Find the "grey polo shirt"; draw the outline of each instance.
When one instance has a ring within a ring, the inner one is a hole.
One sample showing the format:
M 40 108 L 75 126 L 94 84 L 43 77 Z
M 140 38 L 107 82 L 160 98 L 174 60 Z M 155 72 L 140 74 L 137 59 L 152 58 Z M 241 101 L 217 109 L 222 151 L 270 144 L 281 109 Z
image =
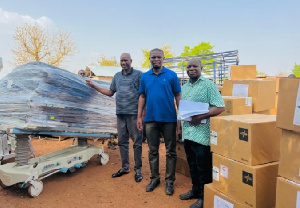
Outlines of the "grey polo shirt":
M 142 73 L 141 71 L 133 69 L 132 68 L 130 72 L 129 73 L 125 75 L 122 69 L 122 71 L 115 74 L 109 89 L 115 92 L 116 92 L 116 114 L 137 114 L 138 110 L 138 102 L 139 96 L 138 89 L 139 91 L 140 80 Z

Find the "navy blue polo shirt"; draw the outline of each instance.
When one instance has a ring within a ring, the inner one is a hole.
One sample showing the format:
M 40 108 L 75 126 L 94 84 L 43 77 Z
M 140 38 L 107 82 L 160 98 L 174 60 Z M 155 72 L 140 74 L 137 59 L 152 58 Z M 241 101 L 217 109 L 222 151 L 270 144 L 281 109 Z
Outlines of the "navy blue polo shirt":
M 174 102 L 175 94 L 181 92 L 181 88 L 180 85 L 179 80 L 176 73 L 164 67 L 163 67 L 162 71 L 158 74 L 153 73 L 153 70 L 151 69 L 147 72 L 143 73 L 141 78 L 139 90 L 139 94 L 144 94 L 146 99 L 146 113 L 144 122 L 176 122 L 177 120 L 176 111 Z

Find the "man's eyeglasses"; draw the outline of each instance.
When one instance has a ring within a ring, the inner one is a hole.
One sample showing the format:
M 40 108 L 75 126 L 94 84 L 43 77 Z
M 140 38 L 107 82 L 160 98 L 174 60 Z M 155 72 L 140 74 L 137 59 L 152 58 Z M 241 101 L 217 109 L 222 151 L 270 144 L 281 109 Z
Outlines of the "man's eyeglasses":
M 81 75 L 85 75 L 85 73 L 78 73 Z

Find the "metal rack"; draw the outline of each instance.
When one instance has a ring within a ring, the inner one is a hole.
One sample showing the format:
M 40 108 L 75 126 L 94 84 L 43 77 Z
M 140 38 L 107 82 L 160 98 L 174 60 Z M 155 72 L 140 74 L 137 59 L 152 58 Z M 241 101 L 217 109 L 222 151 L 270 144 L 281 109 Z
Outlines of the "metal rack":
M 206 62 L 202 64 L 203 68 L 203 72 L 202 74 L 206 77 L 213 80 L 216 84 L 221 85 L 223 84 L 223 80 L 224 80 L 228 79 L 230 67 L 232 65 L 238 65 L 239 63 L 238 50 L 232 50 L 234 51 L 229 51 L 217 53 L 207 54 L 192 56 L 179 57 L 165 58 L 164 63 L 167 63 L 172 65 L 167 67 L 173 70 L 177 73 L 180 78 L 181 76 L 181 84 L 184 84 L 186 79 L 188 78 L 185 70 L 186 68 L 186 63 L 191 59 L 197 58 L 201 60 L 207 60 Z

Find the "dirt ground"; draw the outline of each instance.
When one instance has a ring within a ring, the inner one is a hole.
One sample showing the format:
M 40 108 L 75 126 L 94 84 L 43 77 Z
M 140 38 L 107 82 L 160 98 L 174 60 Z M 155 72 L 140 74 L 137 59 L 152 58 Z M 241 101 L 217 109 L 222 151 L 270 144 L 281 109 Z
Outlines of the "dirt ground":
M 148 147 L 146 143 L 143 143 L 143 174 L 144 178 L 140 183 L 135 182 L 134 177 L 135 173 L 133 169 L 134 164 L 133 157 L 132 142 L 130 149 L 131 172 L 118 178 L 112 178 L 111 175 L 121 168 L 121 163 L 119 149 L 112 150 L 107 148 L 107 140 L 104 145 L 105 152 L 109 154 L 110 158 L 109 162 L 105 165 L 100 165 L 99 159 L 94 155 L 84 168 L 78 169 L 73 173 L 57 173 L 43 180 L 44 187 L 42 192 L 38 197 L 32 198 L 27 194 L 27 189 L 22 189 L 15 187 L 4 189 L 0 188 L 0 207 L 7 208 L 34 208 L 41 207 L 45 208 L 52 207 L 58 208 L 63 207 L 70 207 L 74 208 L 85 207 L 126 207 L 133 207 L 137 208 L 144 207 L 168 207 L 177 208 L 189 207 L 196 200 L 183 201 L 178 198 L 179 194 L 186 192 L 191 188 L 191 179 L 181 174 L 176 173 L 175 190 L 173 197 L 165 195 L 165 183 L 164 179 L 165 169 L 165 151 L 164 144 L 160 144 L 160 162 L 161 184 L 152 192 L 146 192 L 145 187 L 150 181 L 150 174 L 148 158 Z M 38 139 L 33 139 L 32 142 L 35 149 L 36 156 L 40 156 L 53 151 L 65 148 L 71 145 L 73 139 L 67 139 L 62 141 Z M 89 140 L 89 143 L 99 146 L 101 146 L 103 142 Z

